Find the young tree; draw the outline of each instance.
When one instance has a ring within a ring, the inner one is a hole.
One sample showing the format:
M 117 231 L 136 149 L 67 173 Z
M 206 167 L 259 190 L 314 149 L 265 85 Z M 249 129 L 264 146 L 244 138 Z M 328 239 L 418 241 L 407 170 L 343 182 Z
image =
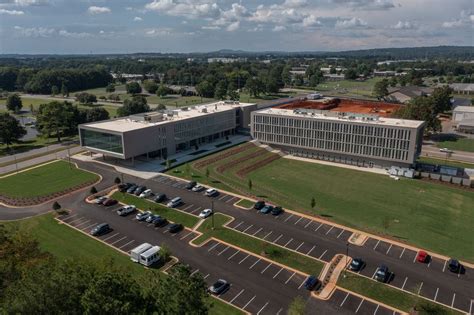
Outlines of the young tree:
M 55 85 L 54 84 L 51 88 L 51 95 L 54 96 L 58 95 L 59 93 L 59 88 Z
M 90 190 L 90 194 L 96 194 L 97 192 L 97 190 L 95 186 L 92 186 Z
M 435 88 L 430 96 L 433 100 L 434 111 L 437 113 L 443 113 L 443 112 L 451 110 L 452 105 L 451 102 L 452 95 L 453 89 L 448 86 L 442 86 L 444 87 L 439 87 Z
M 120 178 L 119 177 L 115 177 L 114 182 L 116 184 L 120 184 L 121 182 Z
M 69 97 L 69 91 L 67 85 L 66 86 L 63 82 L 62 84 L 61 91 L 61 95 L 64 97 Z
M 171 251 L 167 245 L 163 244 L 160 249 L 159 252 L 160 257 L 161 259 L 164 263 L 168 262 L 171 256 Z
M 137 82 L 131 82 L 126 84 L 126 90 L 128 94 L 138 94 L 142 92 L 142 89 L 139 83 Z
M 168 94 L 169 90 L 163 83 L 158 86 L 160 87 L 158 87 L 156 92 L 157 96 L 162 97 L 166 96 Z
M 223 100 L 226 98 L 227 92 L 227 82 L 224 80 L 222 80 L 218 82 L 216 86 L 214 96 L 216 99 Z
M 263 83 L 260 79 L 256 77 L 253 77 L 248 79 L 245 86 L 246 88 L 249 92 L 249 94 L 255 97 L 257 97 L 262 93 L 264 92 L 265 88 Z
M 83 104 L 90 104 L 95 103 L 97 102 L 97 98 L 96 95 L 85 92 L 80 92 L 82 93 L 77 93 L 75 96 L 77 101 Z
M 7 113 L 0 113 L 0 142 L 7 145 L 7 147 L 13 143 L 13 142 L 17 141 L 25 135 L 27 134 L 25 129 L 16 118 Z
M 205 173 L 206 178 L 209 178 L 210 174 L 210 171 L 208 167 L 207 166 Z
M 373 94 L 376 98 L 380 99 L 388 95 L 388 87 L 389 83 L 388 80 L 384 79 L 380 81 L 379 81 L 374 84 L 373 90 Z
M 204 80 L 197 85 L 196 88 L 197 93 L 202 97 L 211 98 L 214 96 L 214 85 L 208 81 L 206 80 Z
M 356 69 L 352 68 L 350 68 L 346 70 L 344 74 L 344 78 L 347 80 L 355 80 L 357 77 L 357 73 Z
M 21 98 L 18 94 L 14 93 L 16 94 L 10 94 L 7 98 L 6 103 L 6 107 L 7 109 L 16 113 L 18 113 L 22 107 L 22 102 Z
M 253 183 L 251 179 L 248 179 L 248 189 L 251 191 L 253 187 Z
M 121 117 L 139 113 L 142 113 L 150 111 L 150 107 L 148 106 L 146 98 L 142 96 L 135 96 L 131 99 L 126 99 L 123 106 L 118 108 L 117 113 L 118 116 Z
M 158 89 L 158 85 L 155 81 L 151 80 L 146 80 L 143 82 L 143 86 L 145 90 L 151 94 L 155 94 L 156 93 Z
M 297 296 L 296 298 L 292 300 L 291 304 L 289 306 L 288 311 L 288 315 L 303 315 L 307 313 L 305 311 L 306 307 L 305 302 L 303 298 L 301 296 Z
M 311 208 L 313 211 L 316 204 L 316 201 L 314 197 L 312 197 L 311 202 L 310 206 L 311 204 Z
M 53 210 L 57 211 L 61 209 L 61 205 L 56 201 L 55 201 L 52 206 Z
M 113 84 L 109 84 L 105 89 L 105 90 L 107 93 L 111 93 L 115 92 L 116 88 L 115 90 L 115 85 Z
M 93 122 L 97 121 L 106 120 L 110 118 L 109 114 L 107 110 L 101 107 L 97 107 L 93 108 L 89 108 L 84 110 L 82 110 L 84 114 L 85 118 L 85 122 Z

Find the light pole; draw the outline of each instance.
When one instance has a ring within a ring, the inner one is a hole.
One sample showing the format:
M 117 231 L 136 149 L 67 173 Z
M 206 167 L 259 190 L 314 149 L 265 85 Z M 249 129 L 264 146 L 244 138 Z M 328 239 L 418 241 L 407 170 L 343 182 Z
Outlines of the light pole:
M 212 225 L 212 229 L 213 231 L 215 227 L 214 218 L 214 200 L 212 200 L 211 203 L 211 213 Z
M 349 248 L 349 244 L 347 241 L 346 246 L 346 261 L 344 271 L 344 278 L 346 278 L 346 273 L 348 261 L 349 256 L 348 255 Z

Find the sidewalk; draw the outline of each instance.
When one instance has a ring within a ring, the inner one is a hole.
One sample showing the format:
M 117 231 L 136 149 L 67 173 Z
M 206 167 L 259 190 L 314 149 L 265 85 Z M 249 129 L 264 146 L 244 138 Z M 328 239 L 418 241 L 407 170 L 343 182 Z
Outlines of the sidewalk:
M 73 144 L 79 144 L 79 143 L 78 139 L 74 141 L 67 141 L 62 143 L 52 144 L 51 145 L 36 149 L 28 150 L 30 151 L 0 157 L 0 164 L 12 162 L 14 162 L 16 157 L 17 160 L 20 159 L 28 158 L 30 156 L 34 156 L 39 154 L 43 154 L 57 149 L 63 147 Z

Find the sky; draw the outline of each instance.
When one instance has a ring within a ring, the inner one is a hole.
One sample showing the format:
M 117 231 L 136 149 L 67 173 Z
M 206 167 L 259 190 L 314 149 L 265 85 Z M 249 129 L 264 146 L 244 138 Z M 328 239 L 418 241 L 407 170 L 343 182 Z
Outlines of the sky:
M 332 51 L 390 47 L 405 47 L 451 45 L 474 45 L 474 0 L 469 0 L 0 0 L 0 53 L 36 54 L 40 53 L 65 54 L 160 52 L 205 52 L 223 49 L 237 49 L 249 51 Z

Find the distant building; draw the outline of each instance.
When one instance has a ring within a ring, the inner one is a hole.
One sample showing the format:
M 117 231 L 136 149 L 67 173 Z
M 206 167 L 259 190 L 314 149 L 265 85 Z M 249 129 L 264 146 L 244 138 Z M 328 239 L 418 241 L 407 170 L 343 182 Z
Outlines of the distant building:
M 413 98 L 421 96 L 429 96 L 433 92 L 433 88 L 414 86 L 406 86 L 404 87 L 390 88 L 389 93 L 385 98 L 387 101 L 403 103 L 406 103 L 412 100 Z
M 474 94 L 474 84 L 472 83 L 454 83 L 448 85 L 453 89 L 454 93 L 470 95 L 470 94 Z
M 464 120 L 467 120 L 474 119 L 474 106 L 457 106 L 453 111 L 453 117 L 452 115 L 453 122 L 458 123 Z
M 208 58 L 207 61 L 209 63 L 213 63 L 217 62 L 224 63 L 245 62 L 247 61 L 247 58 L 229 58 L 219 57 L 215 57 L 213 58 Z
M 388 71 L 382 71 L 374 70 L 373 75 L 376 77 L 389 77 L 398 76 L 402 76 L 407 74 L 407 72 Z
M 467 120 L 462 120 L 462 121 L 458 123 L 456 129 L 458 132 L 474 134 L 474 119 L 465 119 Z

